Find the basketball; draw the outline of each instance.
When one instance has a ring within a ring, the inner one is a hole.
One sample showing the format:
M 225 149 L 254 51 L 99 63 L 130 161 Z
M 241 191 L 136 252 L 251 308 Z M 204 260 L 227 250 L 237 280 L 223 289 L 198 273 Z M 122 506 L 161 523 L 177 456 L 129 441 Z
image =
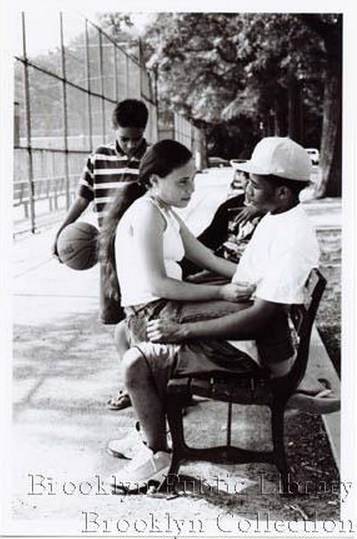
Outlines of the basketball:
M 99 231 L 95 226 L 85 222 L 75 222 L 65 227 L 58 237 L 57 246 L 58 255 L 61 261 L 70 268 L 77 270 L 84 270 L 93 267 L 98 261 L 98 251 L 97 242 Z

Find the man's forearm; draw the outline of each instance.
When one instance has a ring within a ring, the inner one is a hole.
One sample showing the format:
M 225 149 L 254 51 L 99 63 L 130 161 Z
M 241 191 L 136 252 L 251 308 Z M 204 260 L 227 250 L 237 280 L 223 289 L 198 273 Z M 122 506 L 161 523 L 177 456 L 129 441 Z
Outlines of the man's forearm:
M 242 303 L 238 304 L 241 310 L 225 316 L 217 317 L 213 319 L 199 322 L 178 323 L 171 320 L 166 320 L 160 319 L 152 320 L 147 323 L 147 333 L 150 340 L 154 342 L 171 343 L 178 343 L 194 339 L 210 339 L 251 340 L 256 340 L 262 329 L 266 327 L 276 317 L 281 315 L 282 305 L 260 299 L 256 299 L 254 303 Z
M 182 324 L 182 336 L 184 340 L 203 338 L 211 339 L 213 338 L 245 340 L 256 338 L 259 330 L 264 326 L 272 314 L 259 308 L 254 305 L 242 304 L 242 311 L 227 315 L 222 317 L 200 322 L 186 323 Z

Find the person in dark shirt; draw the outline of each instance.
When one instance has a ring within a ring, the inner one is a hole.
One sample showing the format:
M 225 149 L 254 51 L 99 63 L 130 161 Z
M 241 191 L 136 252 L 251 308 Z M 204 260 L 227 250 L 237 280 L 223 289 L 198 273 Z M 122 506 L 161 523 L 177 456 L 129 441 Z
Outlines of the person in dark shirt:
M 240 184 L 243 192 L 235 196 L 229 198 L 218 207 L 209 226 L 196 238 L 207 247 L 214 251 L 218 255 L 237 263 L 253 234 L 254 230 L 264 213 L 258 210 L 248 202 L 245 190 L 248 184 L 249 178 L 246 173 L 242 172 L 239 175 Z M 201 269 L 185 258 L 182 263 L 183 275 L 187 277 L 198 273 Z

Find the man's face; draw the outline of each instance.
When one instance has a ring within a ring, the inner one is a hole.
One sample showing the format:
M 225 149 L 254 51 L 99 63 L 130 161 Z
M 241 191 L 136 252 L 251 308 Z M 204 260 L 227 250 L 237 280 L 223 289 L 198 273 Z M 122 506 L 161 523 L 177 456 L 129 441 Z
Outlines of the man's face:
M 265 177 L 261 175 L 250 174 L 249 182 L 246 188 L 246 195 L 248 199 L 248 202 L 259 210 L 265 212 L 269 211 L 273 212 L 279 208 L 280 202 L 277 191 Z
M 129 156 L 132 156 L 139 147 L 143 140 L 144 128 L 130 127 L 124 127 L 118 126 L 115 130 L 116 139 L 122 151 Z

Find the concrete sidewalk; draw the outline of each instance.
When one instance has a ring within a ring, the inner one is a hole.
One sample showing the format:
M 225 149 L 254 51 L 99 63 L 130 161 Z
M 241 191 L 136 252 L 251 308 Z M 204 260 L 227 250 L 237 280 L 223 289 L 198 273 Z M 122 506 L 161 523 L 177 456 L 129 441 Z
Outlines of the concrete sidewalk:
M 267 465 L 218 466 L 199 463 L 181 469 L 198 491 L 183 490 L 179 496 L 115 496 L 100 482 L 124 464 L 106 453 L 106 443 L 111 437 L 123 437 L 133 427 L 134 415 L 131 408 L 121 412 L 109 412 L 105 406 L 106 399 L 115 392 L 121 382 L 112 338 L 113 328 L 101 326 L 98 321 L 98 268 L 80 272 L 73 271 L 51 258 L 49 252 L 55 230 L 51 229 L 31 237 L 24 237 L 15 241 L 13 250 L 14 264 L 14 416 L 12 444 L 12 520 L 7 531 L 15 533 L 57 534 L 106 533 L 104 520 L 108 520 L 108 533 L 118 533 L 117 520 L 126 535 L 136 535 L 146 525 L 145 533 L 159 534 L 178 535 L 181 524 L 184 536 L 198 531 L 202 521 L 206 535 L 220 535 L 224 526 L 217 523 L 219 516 L 231 511 L 235 519 L 248 512 L 269 511 L 270 517 L 290 520 L 302 517 L 279 496 L 275 468 Z M 225 408 L 223 404 L 202 403 L 190 410 L 187 421 L 189 438 L 199 444 L 202 437 L 216 443 L 223 443 L 225 432 Z M 234 436 L 243 447 L 254 446 L 269 447 L 270 439 L 267 429 L 267 411 L 235 406 Z M 333 518 L 338 514 L 336 495 L 331 491 L 323 495 L 322 516 Z M 316 332 L 312 345 L 319 350 L 317 363 L 320 369 L 326 369 L 326 353 Z M 204 204 L 214 211 L 213 181 L 212 196 L 197 200 L 197 205 Z M 301 414 L 291 413 L 286 422 L 297 422 Z M 325 222 L 332 213 L 323 211 L 324 216 Z M 305 507 L 311 507 L 314 502 L 308 499 Z M 207 175 L 201 175 L 202 182 L 207 181 Z

